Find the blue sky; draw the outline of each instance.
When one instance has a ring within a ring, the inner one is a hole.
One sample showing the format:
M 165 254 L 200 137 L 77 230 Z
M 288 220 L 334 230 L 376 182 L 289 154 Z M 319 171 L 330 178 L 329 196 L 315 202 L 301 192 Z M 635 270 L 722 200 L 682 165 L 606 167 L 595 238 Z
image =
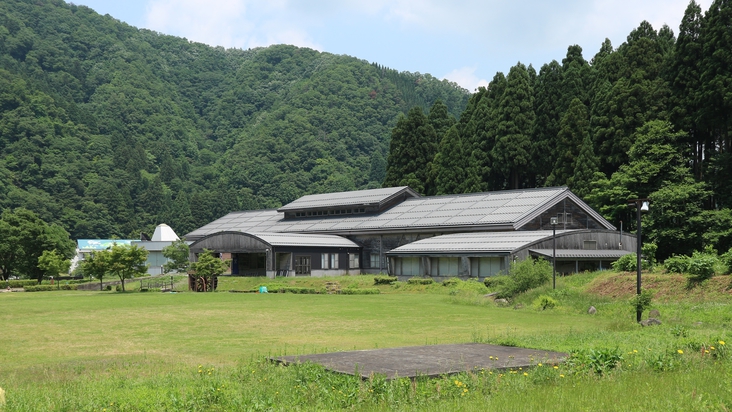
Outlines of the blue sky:
M 497 71 L 507 72 L 516 63 L 532 64 L 537 69 L 554 59 L 561 62 L 569 45 L 580 44 L 586 59 L 591 59 L 605 38 L 609 38 L 614 47 L 618 47 L 641 21 L 648 20 L 656 30 L 666 23 L 676 33 L 689 0 L 516 0 L 512 1 L 480 0 L 323 0 L 317 1 L 283 0 L 77 0 L 73 3 L 88 6 L 102 14 L 108 14 L 129 24 L 215 46 L 246 48 L 284 43 L 352 56 L 402 71 L 429 73 L 436 77 L 449 79 L 472 91 L 478 86 L 487 84 Z M 697 1 L 705 12 L 713 0 Z

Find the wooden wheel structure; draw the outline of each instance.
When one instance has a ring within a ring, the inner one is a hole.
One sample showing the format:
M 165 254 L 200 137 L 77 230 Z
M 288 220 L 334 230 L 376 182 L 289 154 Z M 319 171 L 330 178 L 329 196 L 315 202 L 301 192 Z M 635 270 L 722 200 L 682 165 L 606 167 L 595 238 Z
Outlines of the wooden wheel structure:
M 202 276 L 198 276 L 194 274 L 189 274 L 189 290 L 196 292 L 207 292 L 216 290 L 218 283 L 218 277 L 214 276 L 213 278 L 206 278 Z

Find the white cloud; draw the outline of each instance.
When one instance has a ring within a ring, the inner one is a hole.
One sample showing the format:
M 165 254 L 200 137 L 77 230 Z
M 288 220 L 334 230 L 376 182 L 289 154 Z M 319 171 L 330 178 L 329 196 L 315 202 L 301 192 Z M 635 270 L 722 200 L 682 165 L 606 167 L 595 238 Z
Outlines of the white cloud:
M 443 78 L 458 84 L 472 93 L 480 86 L 487 87 L 489 83 L 488 80 L 479 78 L 475 73 L 477 69 L 477 66 L 470 66 L 456 69 L 445 75 Z
M 290 44 L 318 49 L 322 48 L 310 38 L 305 28 L 306 24 L 298 24 L 297 19 L 291 19 L 292 13 L 288 12 L 288 0 L 272 0 L 264 2 L 253 0 L 151 0 L 147 6 L 146 26 L 151 29 L 171 34 L 183 36 L 191 40 L 217 46 L 245 48 L 278 44 Z

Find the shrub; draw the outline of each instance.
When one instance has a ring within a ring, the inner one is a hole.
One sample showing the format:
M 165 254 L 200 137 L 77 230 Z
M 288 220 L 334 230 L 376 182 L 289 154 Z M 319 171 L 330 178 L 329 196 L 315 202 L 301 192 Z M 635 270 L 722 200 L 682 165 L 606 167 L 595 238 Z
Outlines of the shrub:
M 282 293 L 305 294 L 317 294 L 320 292 L 315 288 L 301 287 L 297 287 L 274 285 L 268 285 L 268 293 Z
M 112 285 L 106 285 L 105 290 L 110 291 L 112 290 Z
M 688 270 L 691 280 L 696 281 L 702 281 L 710 278 L 714 275 L 716 263 L 717 265 L 718 260 L 717 256 L 709 253 L 694 252 L 689 261 Z
M 77 290 L 77 285 L 73 284 L 64 284 L 59 288 L 62 290 Z
M 459 280 L 461 279 L 454 278 L 451 278 L 447 279 L 442 282 L 442 286 L 449 287 L 457 286 L 461 281 Z
M 35 280 L 10 280 L 6 281 L 0 281 L 0 288 L 4 289 L 8 287 L 13 288 L 22 288 L 26 286 L 30 286 L 37 285 L 38 282 Z
M 632 297 L 629 302 L 636 312 L 643 312 L 649 308 L 650 308 L 652 300 L 654 295 L 652 291 L 648 289 L 642 290 L 640 295 L 637 294 Z
M 642 266 L 643 269 L 653 270 L 656 264 L 656 260 L 655 257 L 658 247 L 655 243 L 647 242 L 642 244 L 641 248 L 642 258 L 643 259 Z
M 571 351 L 567 364 L 573 368 L 588 368 L 597 374 L 601 375 L 615 368 L 623 359 L 622 353 L 617 347 L 614 349 L 594 349 Z
M 431 278 L 410 278 L 407 283 L 411 285 L 429 285 L 434 283 L 434 280 Z
M 380 294 L 380 290 L 377 288 L 349 288 L 341 290 L 340 294 L 351 295 L 361 295 Z
M 732 248 L 730 248 L 730 250 L 720 256 L 720 260 L 723 265 L 725 269 L 725 273 L 730 274 L 732 274 Z
M 52 291 L 57 289 L 55 285 L 34 285 L 36 286 L 28 285 L 30 286 L 25 286 L 23 287 L 26 292 Z
M 632 272 L 637 270 L 637 253 L 632 253 L 623 256 L 616 261 L 612 263 L 612 268 L 617 271 Z
M 689 272 L 688 271 L 690 261 L 690 257 L 683 255 L 675 255 L 670 257 L 664 261 L 664 267 L 668 273 L 677 273 L 681 274 Z
M 557 301 L 551 297 L 545 295 L 541 295 L 533 301 L 532 305 L 535 309 L 540 310 L 552 309 L 557 306 Z
M 387 276 L 375 276 L 374 279 L 374 285 L 390 285 L 397 281 L 397 277 Z
M 540 286 L 551 279 L 552 273 L 552 266 L 548 261 L 541 259 L 535 261 L 532 259 L 526 259 L 522 261 L 512 263 L 509 272 L 498 291 L 497 298 L 511 298 L 530 289 Z

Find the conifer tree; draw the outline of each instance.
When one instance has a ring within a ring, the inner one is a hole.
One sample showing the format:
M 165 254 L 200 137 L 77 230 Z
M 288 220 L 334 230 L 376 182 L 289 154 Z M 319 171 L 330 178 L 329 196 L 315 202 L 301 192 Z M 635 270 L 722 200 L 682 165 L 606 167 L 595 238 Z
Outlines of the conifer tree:
M 535 115 L 533 107 L 533 92 L 530 86 L 529 76 L 525 65 L 519 63 L 512 67 L 506 79 L 506 87 L 497 109 L 498 124 L 495 145 L 492 151 L 495 166 L 502 175 L 506 187 L 514 189 L 521 187 L 527 171 L 527 167 L 530 161 L 531 137 L 534 127 Z
M 590 194 L 592 189 L 592 182 L 604 176 L 601 173 L 598 177 L 599 169 L 599 162 L 594 153 L 592 138 L 591 140 L 589 133 L 584 136 L 583 143 L 578 156 L 575 162 L 575 166 L 573 175 L 567 182 L 571 190 L 579 197 L 583 198 Z
M 442 101 L 437 99 L 430 109 L 428 117 L 429 122 L 434 129 L 437 136 L 437 141 L 439 142 L 444 138 L 445 134 L 456 122 L 455 118 L 449 113 L 448 108 Z
M 422 183 L 424 192 L 428 192 L 429 188 L 425 186 L 428 179 L 428 165 L 433 159 L 437 151 L 437 139 L 435 131 L 420 107 L 416 106 L 408 112 L 407 117 L 401 116 L 392 132 L 389 154 L 387 160 L 387 166 L 383 187 L 391 187 L 407 185 L 407 180 L 413 184 L 415 180 Z M 414 177 L 407 178 L 410 174 Z
M 586 106 L 581 102 L 579 98 L 574 98 L 571 103 L 567 111 L 562 118 L 557 140 L 556 161 L 552 173 L 547 180 L 547 184 L 557 186 L 567 184 L 568 180 L 573 176 L 579 152 L 585 140 L 589 138 L 589 115 Z
M 532 161 L 531 170 L 535 180 L 535 185 L 541 186 L 545 185 L 547 177 L 552 171 L 556 157 L 557 136 L 559 132 L 559 125 L 561 117 L 560 104 L 562 97 L 562 67 L 554 59 L 551 63 L 543 65 L 540 70 L 536 83 L 535 94 L 536 120 L 532 144 Z
M 438 153 L 435 157 L 434 163 L 435 171 L 436 195 L 460 193 L 467 173 L 468 163 L 468 159 L 465 155 L 464 150 L 463 143 L 456 126 L 452 126 L 445 135 L 440 144 Z

